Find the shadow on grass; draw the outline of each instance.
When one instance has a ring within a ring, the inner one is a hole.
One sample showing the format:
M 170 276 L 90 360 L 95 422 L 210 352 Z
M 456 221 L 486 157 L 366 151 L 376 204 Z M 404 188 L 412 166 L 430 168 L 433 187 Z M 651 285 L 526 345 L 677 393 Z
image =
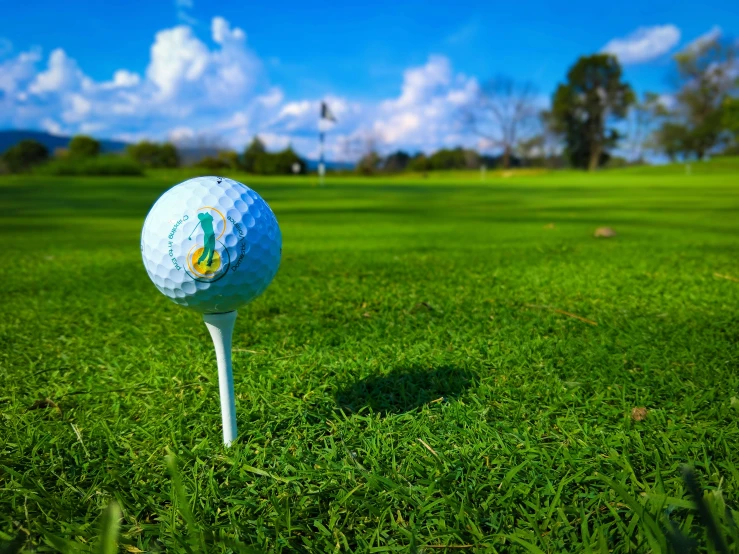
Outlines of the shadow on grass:
M 369 410 L 383 415 L 405 413 L 435 401 L 445 401 L 459 397 L 478 380 L 472 372 L 447 366 L 432 369 L 403 369 L 395 370 L 389 374 L 380 376 L 372 376 L 362 379 L 339 391 L 336 396 L 338 407 L 348 412 L 355 413 Z

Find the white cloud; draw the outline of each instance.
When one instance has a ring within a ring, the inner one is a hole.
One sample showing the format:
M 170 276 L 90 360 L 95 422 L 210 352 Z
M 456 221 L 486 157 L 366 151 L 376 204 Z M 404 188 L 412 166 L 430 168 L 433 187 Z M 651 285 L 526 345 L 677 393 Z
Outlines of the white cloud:
M 63 133 L 61 125 L 50 118 L 43 118 L 40 123 L 42 129 L 53 135 L 62 135 Z
M 66 100 L 67 108 L 62 115 L 62 119 L 67 123 L 84 122 L 88 115 L 92 109 L 92 102 L 79 93 L 69 94 Z
M 459 135 L 461 128 L 459 109 L 471 100 L 477 92 L 479 87 L 476 79 L 460 74 L 454 74 L 450 62 L 446 57 L 435 55 L 429 57 L 426 64 L 406 70 L 399 97 L 381 103 L 372 128 L 376 139 L 384 151 L 401 146 L 409 149 L 429 151 L 449 142 L 444 137 L 461 137 L 457 144 L 471 146 L 472 138 Z
M 243 30 L 236 28 L 232 29 L 228 21 L 222 17 L 214 17 L 212 21 L 212 37 L 215 42 L 219 44 L 223 44 L 231 40 L 240 41 L 245 40 L 246 36 Z
M 213 43 L 205 43 L 190 26 L 180 25 L 158 31 L 153 38 L 149 63 L 142 75 L 121 67 L 107 80 L 96 81 L 85 75 L 79 64 L 62 49 L 55 49 L 45 60 L 39 50 L 24 51 L 0 63 L 0 127 L 41 128 L 57 134 L 91 133 L 131 141 L 145 138 L 190 144 L 216 141 L 240 150 L 258 133 L 270 148 L 281 148 L 291 143 L 302 155 L 317 157 L 320 102 L 326 101 L 339 121 L 328 132 L 326 146 L 329 159 L 353 159 L 371 143 L 384 153 L 398 148 L 429 151 L 444 145 L 474 146 L 478 139 L 464 134 L 459 122 L 459 110 L 478 93 L 477 80 L 455 71 L 448 58 L 432 54 L 425 63 L 406 69 L 394 97 L 372 101 L 361 101 L 337 95 L 309 98 L 287 97 L 281 88 L 270 82 L 260 58 L 249 48 L 245 31 L 220 17 L 214 18 L 209 29 Z
M 692 41 L 685 47 L 684 51 L 694 51 L 700 49 L 704 45 L 718 39 L 722 36 L 723 32 L 720 26 L 715 25 L 708 31 L 702 35 L 701 35 Z
M 404 78 L 401 97 L 388 103 L 398 107 L 411 106 L 415 105 L 434 95 L 435 93 L 449 85 L 451 78 L 451 70 L 450 61 L 445 57 L 436 55 L 430 57 L 427 63 L 423 66 L 409 69 L 404 72 Z
M 100 87 L 106 89 L 125 88 L 129 88 L 138 85 L 141 81 L 141 77 L 137 74 L 124 69 L 115 71 L 112 81 L 105 82 L 101 83 Z
M 277 87 L 273 87 L 263 95 L 258 96 L 256 100 L 263 105 L 268 108 L 274 108 L 283 102 L 284 98 L 284 95 L 281 89 Z
M 675 25 L 669 24 L 650 27 L 641 27 L 626 37 L 613 39 L 604 46 L 602 51 L 613 54 L 624 64 L 635 64 L 650 61 L 668 52 L 679 42 L 681 33 Z
M 7 96 L 22 90 L 34 79 L 37 73 L 35 66 L 37 62 L 41 60 L 41 52 L 37 50 L 30 51 L 21 53 L 16 57 L 0 63 L 0 90 Z
M 47 70 L 39 73 L 34 81 L 29 88 L 29 91 L 36 94 L 40 93 L 69 90 L 77 87 L 84 81 L 84 76 L 74 59 L 69 58 L 63 49 L 59 48 L 52 51 L 48 61 Z
M 155 43 L 151 48 L 151 61 L 146 71 L 148 79 L 156 84 L 164 97 L 172 97 L 185 84 L 194 82 L 202 77 L 208 62 L 208 50 L 204 43 L 194 36 L 190 27 L 182 25 L 174 28 L 161 31 L 156 35 Z
M 269 150 L 280 150 L 285 148 L 292 143 L 292 138 L 290 135 L 273 133 L 267 132 L 259 133 L 259 138 Z
M 173 129 L 168 133 L 168 139 L 174 143 L 181 143 L 188 142 L 192 140 L 196 137 L 196 133 L 194 129 L 185 126 L 181 126 Z

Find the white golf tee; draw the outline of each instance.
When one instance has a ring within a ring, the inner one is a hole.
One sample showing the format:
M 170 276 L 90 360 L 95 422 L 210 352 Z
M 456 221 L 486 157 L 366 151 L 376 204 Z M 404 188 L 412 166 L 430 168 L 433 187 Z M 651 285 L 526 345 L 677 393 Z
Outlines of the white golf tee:
M 232 364 L 232 336 L 237 314 L 236 310 L 231 312 L 211 314 L 203 314 L 203 318 L 214 343 L 217 360 L 224 444 L 229 447 L 237 435 L 237 429 Z

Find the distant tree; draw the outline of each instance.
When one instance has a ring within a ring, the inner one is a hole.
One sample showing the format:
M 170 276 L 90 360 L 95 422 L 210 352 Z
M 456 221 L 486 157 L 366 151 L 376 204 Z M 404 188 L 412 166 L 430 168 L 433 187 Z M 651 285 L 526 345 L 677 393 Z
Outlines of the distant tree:
M 158 168 L 170 168 L 179 166 L 179 156 L 174 145 L 170 143 L 159 144 L 147 141 L 142 141 L 136 144 L 129 145 L 126 149 L 127 154 L 141 165 L 145 167 Z
M 363 175 L 372 175 L 376 173 L 380 167 L 381 159 L 379 155 L 376 151 L 373 150 L 363 155 L 357 163 L 356 168 L 357 172 Z
M 219 156 L 207 156 L 201 159 L 193 165 L 195 167 L 202 168 L 211 171 L 217 171 L 229 169 L 231 168 L 229 162 L 223 158 Z
M 566 165 L 562 147 L 562 134 L 557 122 L 551 111 L 543 110 L 539 112 L 537 119 L 537 124 L 538 134 L 534 137 L 539 137 L 541 142 L 542 154 L 541 164 L 545 167 L 554 168 L 561 168 Z
M 464 152 L 464 167 L 467 169 L 479 169 L 481 162 L 481 158 L 479 154 L 474 150 L 466 149 Z M 510 162 L 510 155 L 509 160 Z
M 616 145 L 619 135 L 615 129 L 608 127 L 609 122 L 626 116 L 628 109 L 635 100 L 634 94 L 630 86 L 622 80 L 622 70 L 616 58 L 608 54 L 597 54 L 581 57 L 567 74 L 567 83 L 559 85 L 554 94 L 550 116 L 554 130 L 564 135 L 567 153 L 573 166 L 594 170 L 608 160 L 608 149 Z
M 179 154 L 174 144 L 168 142 L 161 145 L 160 152 L 160 156 L 158 161 L 159 167 L 170 168 L 178 167 L 180 164 Z
M 735 142 L 739 143 L 739 98 L 731 97 L 724 98 L 723 113 L 723 125 L 726 130 L 733 135 Z
M 645 151 L 653 144 L 652 135 L 655 125 L 667 114 L 667 110 L 660 100 L 659 95 L 649 92 L 645 92 L 640 100 L 636 100 L 632 105 L 629 111 L 628 120 L 628 129 L 626 137 L 627 141 L 627 150 L 630 151 L 632 160 L 639 161 L 643 159 Z
M 410 155 L 402 150 L 399 150 L 389 155 L 384 159 L 382 167 L 383 171 L 390 173 L 397 173 L 405 170 L 411 159 Z
M 669 142 L 663 145 L 666 153 L 669 147 L 674 147 L 675 131 L 680 128 L 680 141 L 684 155 L 692 154 L 699 160 L 723 142 L 732 122 L 727 120 L 726 109 L 730 110 L 732 93 L 737 91 L 738 82 L 735 74 L 737 55 L 736 48 L 731 41 L 716 38 L 687 48 L 675 56 L 676 66 L 675 82 L 677 90 L 674 96 L 675 106 L 669 113 L 659 135 Z
M 217 158 L 223 163 L 226 168 L 233 170 L 239 169 L 241 166 L 241 162 L 238 153 L 232 150 L 223 150 L 218 153 Z
M 501 76 L 487 82 L 479 90 L 471 104 L 464 111 L 464 118 L 470 127 L 494 147 L 503 149 L 502 164 L 505 169 L 510 166 L 510 159 L 519 141 L 536 116 L 535 99 L 535 88 L 529 83 L 518 83 L 508 77 Z
M 253 173 L 264 173 L 265 168 L 265 162 L 266 146 L 256 135 L 244 152 L 242 163 L 243 168 L 246 172 Z
M 545 150 L 544 151 L 546 139 L 544 134 L 536 134 L 527 139 L 519 141 L 517 148 L 517 151 L 521 157 L 525 165 L 532 166 L 544 166 Z
M 7 150 L 2 155 L 2 162 L 9 172 L 14 173 L 18 173 L 27 171 L 38 165 L 48 160 L 49 156 L 48 149 L 42 144 L 33 140 L 23 140 Z
M 632 164 L 625 158 L 621 156 L 613 156 L 609 158 L 606 167 L 610 169 L 623 168 L 627 167 Z
M 693 150 L 692 139 L 690 129 L 685 125 L 668 121 L 662 124 L 660 128 L 655 131 L 654 136 L 654 141 L 662 152 L 673 162 L 680 158 L 686 158 Z
M 84 135 L 76 135 L 71 140 L 68 147 L 68 157 L 79 159 L 96 157 L 100 152 L 100 142 L 91 137 Z
M 240 164 L 236 152 L 220 153 L 219 158 L 234 168 L 239 165 L 248 172 L 256 174 L 271 175 L 285 175 L 294 173 L 293 166 L 298 163 L 300 173 L 305 173 L 307 166 L 304 160 L 289 146 L 283 150 L 275 153 L 268 152 L 264 144 L 259 138 L 255 137 L 246 149 Z
M 471 154 L 467 151 L 460 147 L 452 149 L 441 149 L 433 153 L 428 159 L 430 169 L 437 170 L 443 170 L 462 169 L 475 167 L 474 162 L 478 159 L 476 153 Z
M 275 154 L 275 173 L 282 175 L 293 174 L 293 165 L 298 164 L 300 168 L 299 173 L 304 173 L 306 170 L 306 164 L 289 144 L 288 147 L 281 151 Z
M 428 157 L 422 153 L 418 153 L 408 161 L 407 170 L 415 172 L 425 172 L 431 169 Z

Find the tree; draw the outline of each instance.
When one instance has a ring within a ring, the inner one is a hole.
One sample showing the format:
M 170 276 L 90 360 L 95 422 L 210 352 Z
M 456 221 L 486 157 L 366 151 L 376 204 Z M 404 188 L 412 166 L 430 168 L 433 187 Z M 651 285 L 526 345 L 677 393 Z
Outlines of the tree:
M 304 173 L 306 169 L 306 164 L 292 148 L 289 144 L 288 147 L 278 153 L 270 155 L 275 157 L 274 168 L 274 173 L 282 175 L 293 174 L 293 165 L 297 163 L 300 167 L 299 173 Z
M 428 158 L 425 154 L 419 153 L 409 160 L 407 167 L 408 171 L 419 172 L 424 173 L 430 170 L 430 166 Z
M 520 141 L 517 147 L 517 150 L 523 160 L 525 165 L 534 166 L 542 166 L 544 158 L 545 136 L 542 134 L 537 134 L 528 139 Z
M 383 163 L 383 171 L 390 173 L 394 173 L 401 172 L 406 169 L 411 159 L 410 155 L 403 151 L 399 150 L 391 154 L 386 157 Z
M 254 174 L 275 175 L 294 174 L 293 165 L 298 164 L 300 173 L 304 173 L 307 167 L 306 163 L 289 145 L 282 151 L 275 153 L 268 152 L 263 142 L 256 136 L 245 150 L 241 165 L 246 171 Z M 235 153 L 222 153 L 218 156 L 223 160 L 228 161 L 233 164 L 237 162 Z
M 176 149 L 173 144 L 169 143 L 159 144 L 147 141 L 142 141 L 136 144 L 128 146 L 126 150 L 128 155 L 138 163 L 145 167 L 160 168 L 170 168 L 179 166 L 179 156 Z
M 372 175 L 376 173 L 380 165 L 381 159 L 377 152 L 375 150 L 371 150 L 361 157 L 356 166 L 356 171 L 363 175 Z
M 732 97 L 724 99 L 723 114 L 723 125 L 726 130 L 733 138 L 733 144 L 730 144 L 724 152 L 724 154 L 731 155 L 739 155 L 739 98 L 730 98 Z
M 224 167 L 233 170 L 239 169 L 241 165 L 238 153 L 232 150 L 223 150 L 218 153 L 217 159 L 223 163 Z
M 723 111 L 723 125 L 727 131 L 733 135 L 735 141 L 739 142 L 739 98 L 728 97 L 724 100 Z
M 518 83 L 507 77 L 497 77 L 484 84 L 479 90 L 470 107 L 466 110 L 465 117 L 467 124 L 478 134 L 494 147 L 501 148 L 503 153 L 503 168 L 509 168 L 511 156 L 522 136 L 526 131 L 536 116 L 535 99 L 535 88 L 529 83 Z
M 435 170 L 468 169 L 478 168 L 479 164 L 479 155 L 475 152 L 458 147 L 454 149 L 441 149 L 433 153 L 428 159 L 429 168 Z
M 616 58 L 608 54 L 596 54 L 588 56 L 581 57 L 568 72 L 566 84 L 560 84 L 556 90 L 553 98 L 551 116 L 554 128 L 565 137 L 567 153 L 573 166 L 585 168 L 592 171 L 607 161 L 608 155 L 607 149 L 615 145 L 619 137 L 617 130 L 608 127 L 609 122 L 626 117 L 629 106 L 636 100 L 630 86 L 622 80 L 622 70 Z
M 676 161 L 679 157 L 686 158 L 693 149 L 691 141 L 690 130 L 684 125 L 677 123 L 667 121 L 655 132 L 654 139 L 659 148 L 665 153 L 672 162 Z
M 266 152 L 266 148 L 263 142 L 256 135 L 244 152 L 242 164 L 245 171 L 251 173 L 262 173 L 264 168 L 264 159 Z
M 196 162 L 195 166 L 213 171 L 238 169 L 240 166 L 238 154 L 234 151 L 228 150 L 218 152 L 217 156 L 208 156 Z
M 48 159 L 49 155 L 48 149 L 42 144 L 33 140 L 23 140 L 6 151 L 2 155 L 2 160 L 8 171 L 12 173 L 18 173 L 27 171 L 36 166 L 44 162 Z
M 100 152 L 100 143 L 91 137 L 84 135 L 76 135 L 71 140 L 68 147 L 68 157 L 80 159 L 96 157 Z
M 665 107 L 661 102 L 659 95 L 649 92 L 645 92 L 640 101 L 636 100 L 629 111 L 627 138 L 628 143 L 627 148 L 631 153 L 631 159 L 638 162 L 643 160 L 645 149 L 649 148 L 652 142 L 650 139 L 655 124 L 668 113 Z
M 735 72 L 736 50 L 733 43 L 716 38 L 695 44 L 675 56 L 676 66 L 675 80 L 677 91 L 674 97 L 676 106 L 669 114 L 664 126 L 668 126 L 667 132 L 662 132 L 661 136 L 672 137 L 675 126 L 682 126 L 684 130 L 682 141 L 685 151 L 684 155 L 691 153 L 700 160 L 723 141 L 725 132 L 730 125 L 725 114 L 728 99 L 737 88 L 737 82 Z

